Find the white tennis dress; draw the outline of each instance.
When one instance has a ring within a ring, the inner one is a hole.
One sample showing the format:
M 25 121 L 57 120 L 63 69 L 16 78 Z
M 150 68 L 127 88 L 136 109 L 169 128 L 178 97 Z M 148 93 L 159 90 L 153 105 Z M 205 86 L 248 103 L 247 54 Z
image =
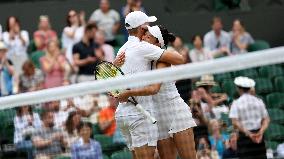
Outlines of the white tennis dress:
M 126 102 L 128 103 L 120 103 L 117 108 L 115 116 L 117 124 L 121 131 L 126 141 L 128 146 L 131 150 L 136 147 L 140 147 L 145 145 L 152 146 L 156 146 L 158 138 L 158 131 L 157 124 L 152 124 L 132 103 Z M 164 50 L 156 46 L 146 42 L 141 41 L 136 37 L 130 36 L 125 44 L 120 48 L 119 53 L 124 52 L 126 57 L 125 62 L 121 68 L 121 69 L 126 75 L 133 74 L 149 70 L 151 70 L 151 61 L 159 59 L 164 51 Z M 140 96 L 135 98 L 138 103 L 142 105 L 144 109 L 154 116 L 155 116 L 154 108 L 154 104 L 152 96 Z
M 180 96 L 174 82 L 168 82 L 162 84 L 159 92 L 155 95 L 153 97 L 154 102 L 156 110 L 156 118 L 158 122 L 158 129 L 159 135 L 158 140 L 166 139 L 172 136 L 172 134 L 185 130 L 192 127 L 196 126 L 196 124 L 192 116 L 190 108 L 183 100 Z

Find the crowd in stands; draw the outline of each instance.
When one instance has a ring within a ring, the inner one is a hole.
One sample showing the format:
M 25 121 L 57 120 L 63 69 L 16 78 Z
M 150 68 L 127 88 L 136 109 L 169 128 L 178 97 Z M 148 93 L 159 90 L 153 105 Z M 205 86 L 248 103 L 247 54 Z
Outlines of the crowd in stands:
M 100 8 L 95 10 L 89 18 L 81 11 L 70 10 L 66 17 L 66 25 L 61 33 L 56 33 L 52 28 L 52 18 L 45 15 L 39 16 L 38 29 L 33 33 L 29 33 L 21 27 L 20 20 L 14 16 L 7 18 L 6 30 L 0 34 L 0 95 L 3 96 L 34 91 L 88 81 L 94 80 L 94 70 L 99 60 L 112 62 L 116 55 L 115 48 L 120 46 L 121 42 L 116 39 L 121 28 L 126 40 L 128 36 L 124 26 L 124 18 L 128 13 L 138 10 L 145 11 L 141 0 L 127 0 L 126 4 L 119 12 L 111 8 L 110 0 L 100 0 Z M 104 150 L 102 145 L 92 137 L 95 133 L 99 133 L 113 138 L 113 142 L 123 145 L 124 142 L 119 131 L 117 130 L 114 117 L 117 101 L 113 98 L 103 94 L 92 94 L 59 101 L 55 101 L 35 106 L 25 106 L 16 108 L 16 114 L 14 118 L 14 143 L 17 150 L 27 152 L 28 159 L 35 158 L 39 159 L 57 156 L 70 156 L 75 159 L 85 158 L 96 159 L 102 158 Z M 229 124 L 221 120 L 222 115 L 230 113 L 230 97 L 225 93 L 212 93 L 211 89 L 216 84 L 213 76 L 207 75 L 198 80 L 193 78 L 194 89 L 190 96 L 182 97 L 190 105 L 193 116 L 198 126 L 194 128 L 197 153 L 199 159 L 237 158 L 237 141 L 238 135 Z M 248 52 L 247 47 L 255 42 L 247 30 L 241 20 L 237 19 L 233 22 L 231 32 L 223 31 L 222 18 L 214 17 L 211 24 L 212 30 L 204 35 L 197 34 L 192 39 L 190 48 L 181 37 L 177 37 L 168 49 L 175 49 L 187 59 L 187 63 L 199 62 L 225 56 L 233 56 Z M 279 154 L 283 153 L 283 145 L 279 145 Z M 94 131 L 96 126 L 99 131 Z

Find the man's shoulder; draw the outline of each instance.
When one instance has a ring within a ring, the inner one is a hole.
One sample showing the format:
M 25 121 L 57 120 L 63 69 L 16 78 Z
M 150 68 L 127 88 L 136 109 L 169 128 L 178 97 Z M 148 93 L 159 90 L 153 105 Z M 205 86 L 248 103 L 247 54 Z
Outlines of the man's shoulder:
M 205 34 L 204 37 L 204 38 L 208 37 L 206 38 L 213 36 L 214 33 L 213 30 L 211 30 Z
M 109 13 L 112 15 L 119 15 L 119 13 L 114 9 L 110 9 Z

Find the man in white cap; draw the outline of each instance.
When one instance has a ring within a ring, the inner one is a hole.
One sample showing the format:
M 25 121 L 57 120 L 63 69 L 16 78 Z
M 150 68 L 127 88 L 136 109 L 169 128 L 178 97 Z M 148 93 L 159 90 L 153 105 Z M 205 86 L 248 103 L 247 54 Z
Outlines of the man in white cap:
M 238 158 L 243 159 L 254 158 L 261 159 L 266 159 L 266 150 L 263 135 L 269 124 L 270 119 L 269 118 L 265 105 L 262 100 L 250 94 L 250 89 L 254 87 L 256 83 L 252 79 L 245 77 L 237 77 L 234 81 L 240 96 L 238 99 L 233 102 L 229 115 L 235 128 L 237 128 L 239 132 L 239 137 L 237 143 Z
M 113 64 L 120 65 L 122 70 L 125 74 L 132 74 L 145 71 L 151 70 L 151 61 L 161 61 L 166 62 L 172 64 L 183 64 L 185 60 L 178 52 L 172 51 L 167 51 L 159 47 L 146 42 L 141 40 L 147 29 L 147 24 L 151 22 L 155 22 L 157 18 L 153 16 L 149 17 L 144 13 L 140 11 L 136 11 L 129 13 L 126 17 L 125 22 L 125 26 L 129 34 L 128 41 L 122 46 L 118 52 L 118 56 Z M 127 145 L 130 150 L 132 150 L 134 158 L 141 159 L 154 159 L 155 148 L 157 144 L 158 136 L 158 132 L 157 125 L 151 123 L 132 103 L 126 102 L 128 103 L 120 103 L 117 108 L 115 116 L 118 128 L 120 128 L 122 134 L 126 140 Z M 145 110 L 149 112 L 153 116 L 155 116 L 154 107 L 152 96 L 142 96 L 138 97 L 135 97 L 138 103 L 142 105 Z

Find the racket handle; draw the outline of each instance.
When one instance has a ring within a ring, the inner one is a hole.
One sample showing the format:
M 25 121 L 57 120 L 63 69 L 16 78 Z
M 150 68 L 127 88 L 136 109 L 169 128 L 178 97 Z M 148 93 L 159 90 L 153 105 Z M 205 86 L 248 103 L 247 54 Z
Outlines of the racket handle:
M 140 112 L 145 115 L 152 123 L 153 124 L 155 124 L 157 121 L 154 117 L 150 115 L 150 113 L 143 108 L 140 104 L 137 104 L 136 107 L 140 110 L 138 111 L 142 111 Z

